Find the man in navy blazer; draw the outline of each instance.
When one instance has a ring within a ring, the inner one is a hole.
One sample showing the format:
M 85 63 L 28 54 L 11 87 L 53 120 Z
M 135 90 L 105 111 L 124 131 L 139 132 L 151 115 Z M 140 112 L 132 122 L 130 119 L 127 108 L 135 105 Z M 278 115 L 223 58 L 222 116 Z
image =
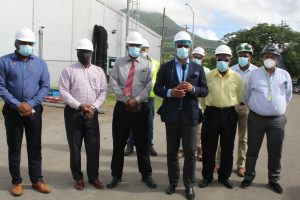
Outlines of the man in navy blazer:
M 167 194 L 172 194 L 175 192 L 178 182 L 180 171 L 177 154 L 180 144 L 180 138 L 182 138 L 182 144 L 185 156 L 183 172 L 183 178 L 187 200 L 191 200 L 195 198 L 193 187 L 195 180 L 195 155 L 197 139 L 197 126 L 203 119 L 202 113 L 198 104 L 198 97 L 205 97 L 208 93 L 205 75 L 203 68 L 199 65 L 189 60 L 189 52 L 191 44 L 191 37 L 186 31 L 181 31 L 175 35 L 174 41 L 174 45 L 176 49 L 176 58 L 166 63 L 162 64 L 158 72 L 156 82 L 154 86 L 154 94 L 163 98 L 163 102 L 157 113 L 161 116 L 161 120 L 165 123 L 166 127 L 167 147 L 167 155 L 168 175 L 170 184 L 166 191 Z

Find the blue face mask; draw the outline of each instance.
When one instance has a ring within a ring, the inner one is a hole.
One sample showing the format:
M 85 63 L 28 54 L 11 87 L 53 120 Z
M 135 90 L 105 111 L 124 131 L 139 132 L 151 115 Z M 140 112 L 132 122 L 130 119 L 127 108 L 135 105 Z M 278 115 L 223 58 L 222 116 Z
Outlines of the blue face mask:
M 203 61 L 195 58 L 194 59 L 193 57 L 192 61 L 200 65 L 201 65 L 201 61 Z
M 181 47 L 183 48 L 178 48 L 176 49 L 177 53 L 178 54 L 176 54 L 179 59 L 186 59 L 188 56 L 189 49 L 187 48 Z
M 26 57 L 32 54 L 33 50 L 33 47 L 30 45 L 19 45 L 19 49 L 18 51 L 21 55 Z
M 221 72 L 226 72 L 228 69 L 229 62 L 221 61 L 217 61 L 217 69 Z
M 131 57 L 135 58 L 139 56 L 140 54 L 140 52 L 141 48 L 135 47 L 129 47 L 128 52 Z
M 238 62 L 241 67 L 245 67 L 249 62 L 249 58 L 243 57 L 238 57 Z

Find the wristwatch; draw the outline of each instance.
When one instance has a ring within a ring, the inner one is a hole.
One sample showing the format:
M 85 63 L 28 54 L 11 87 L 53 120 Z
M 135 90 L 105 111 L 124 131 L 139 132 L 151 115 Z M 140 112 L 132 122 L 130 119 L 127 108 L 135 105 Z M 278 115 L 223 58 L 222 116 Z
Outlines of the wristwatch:
M 94 112 L 98 111 L 98 109 L 94 106 L 93 105 L 91 106 Z

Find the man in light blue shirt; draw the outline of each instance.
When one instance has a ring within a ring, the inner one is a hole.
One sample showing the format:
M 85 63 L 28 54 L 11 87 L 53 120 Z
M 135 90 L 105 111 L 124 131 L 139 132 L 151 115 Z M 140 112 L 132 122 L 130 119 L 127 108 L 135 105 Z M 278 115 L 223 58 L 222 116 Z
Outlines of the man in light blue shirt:
M 276 67 L 280 55 L 281 57 L 279 48 L 274 44 L 268 44 L 263 48 L 262 57 L 264 66 L 255 70 L 250 73 L 248 81 L 245 88 L 245 103 L 249 106 L 250 110 L 248 118 L 248 149 L 246 159 L 246 168 L 245 177 L 241 184 L 242 189 L 250 186 L 255 176 L 255 167 L 261 145 L 265 134 L 267 137 L 268 161 L 268 173 L 269 185 L 274 192 L 282 194 L 283 190 L 279 183 L 280 178 L 282 145 L 285 131 L 285 127 L 287 120 L 285 115 L 286 107 L 292 96 L 292 85 L 291 78 L 288 72 L 282 69 Z
M 14 53 L 9 54 L 0 58 L 0 96 L 5 102 L 3 109 L 3 113 L 5 122 L 8 148 L 9 170 L 12 177 L 12 183 L 11 194 L 15 196 L 19 196 L 23 194 L 22 179 L 20 172 L 21 148 L 22 145 L 23 131 L 25 129 L 26 140 L 27 144 L 28 160 L 30 181 L 32 182 L 32 187 L 43 193 L 50 193 L 49 187 L 44 183 L 42 174 L 41 165 L 42 156 L 41 153 L 41 143 L 42 115 L 43 108 L 41 104 L 48 93 L 50 84 L 49 74 L 47 64 L 41 59 L 32 54 L 33 46 L 35 42 L 34 34 L 29 28 L 22 28 L 17 33 L 15 39 L 15 45 L 16 49 Z

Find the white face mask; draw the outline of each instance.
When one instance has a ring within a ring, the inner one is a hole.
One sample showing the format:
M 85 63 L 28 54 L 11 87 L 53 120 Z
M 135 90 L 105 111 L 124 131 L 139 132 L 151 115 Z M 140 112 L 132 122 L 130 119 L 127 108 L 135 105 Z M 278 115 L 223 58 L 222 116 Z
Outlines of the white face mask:
M 270 58 L 266 59 L 264 61 L 264 66 L 269 69 L 275 67 L 276 63 L 276 61 Z

